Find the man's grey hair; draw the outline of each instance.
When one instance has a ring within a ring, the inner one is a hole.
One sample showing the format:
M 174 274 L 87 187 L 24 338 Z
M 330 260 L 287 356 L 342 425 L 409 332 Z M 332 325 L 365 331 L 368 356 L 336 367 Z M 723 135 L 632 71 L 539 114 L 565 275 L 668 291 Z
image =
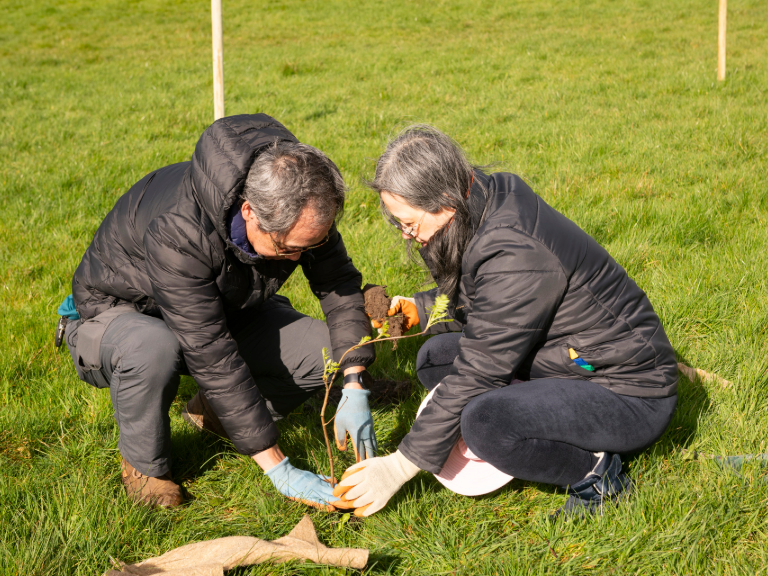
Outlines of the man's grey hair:
M 475 233 L 487 202 L 488 193 L 484 186 L 474 177 L 474 170 L 481 168 L 472 165 L 459 145 L 444 133 L 429 125 L 417 124 L 408 127 L 389 143 L 377 163 L 374 180 L 366 183 L 380 194 L 384 191 L 400 196 L 410 206 L 435 214 L 446 208 L 456 210 L 453 218 L 442 229 L 437 231 L 426 245 L 419 252 L 442 293 L 456 300 L 461 273 L 461 261 L 467 245 Z M 385 217 L 394 223 L 394 219 L 381 201 L 381 209 Z M 470 187 L 474 187 L 479 192 L 470 198 Z
M 241 198 L 248 202 L 258 219 L 259 227 L 263 232 L 274 233 L 279 237 L 285 237 L 294 226 L 305 209 L 310 209 L 315 225 L 319 227 L 330 226 L 342 215 L 345 197 L 345 185 L 339 169 L 323 152 L 306 144 L 278 141 L 262 152 L 254 161 L 249 171 Z

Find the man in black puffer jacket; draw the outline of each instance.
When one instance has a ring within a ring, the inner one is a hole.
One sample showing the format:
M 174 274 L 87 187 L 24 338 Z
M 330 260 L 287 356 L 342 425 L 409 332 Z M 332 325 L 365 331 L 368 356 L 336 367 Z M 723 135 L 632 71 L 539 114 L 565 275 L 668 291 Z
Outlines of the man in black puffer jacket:
M 80 320 L 67 325 L 66 340 L 81 379 L 99 388 L 109 387 L 120 432 L 119 448 L 123 457 L 123 482 L 134 500 L 170 507 L 182 501 L 181 492 L 170 476 L 170 430 L 168 412 L 183 373 L 194 377 L 201 391 L 188 405 L 185 417 L 230 438 L 240 453 L 253 456 L 283 495 L 317 506 L 328 506 L 331 490 L 319 476 L 293 468 L 277 447 L 278 431 L 273 420 L 290 412 L 322 386 L 323 348 L 332 349 L 335 360 L 370 332 L 361 291 L 362 277 L 350 260 L 334 222 L 342 212 L 345 186 L 337 167 L 320 151 L 302 144 L 281 124 L 265 114 L 226 117 L 212 124 L 201 136 L 191 160 L 150 172 L 121 197 L 100 226 L 73 277 L 73 298 Z M 348 430 L 359 458 L 375 454 L 375 439 L 366 392 L 361 385 L 374 358 L 373 347 L 364 347 L 347 356 L 342 367 L 345 375 L 344 405 L 335 423 L 343 438 Z M 286 298 L 275 294 L 299 264 L 326 316 L 327 325 L 297 312 Z

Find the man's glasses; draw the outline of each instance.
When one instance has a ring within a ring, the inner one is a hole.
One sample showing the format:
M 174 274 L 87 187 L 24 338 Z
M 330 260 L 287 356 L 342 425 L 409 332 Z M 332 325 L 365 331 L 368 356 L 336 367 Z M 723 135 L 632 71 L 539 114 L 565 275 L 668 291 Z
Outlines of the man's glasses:
M 271 234 L 268 234 L 275 250 L 276 256 L 287 256 L 296 254 L 320 247 L 329 241 L 330 231 L 326 236 L 323 241 L 315 245 L 310 246 L 306 247 L 295 248 L 291 247 L 285 247 L 279 248 L 277 244 Z

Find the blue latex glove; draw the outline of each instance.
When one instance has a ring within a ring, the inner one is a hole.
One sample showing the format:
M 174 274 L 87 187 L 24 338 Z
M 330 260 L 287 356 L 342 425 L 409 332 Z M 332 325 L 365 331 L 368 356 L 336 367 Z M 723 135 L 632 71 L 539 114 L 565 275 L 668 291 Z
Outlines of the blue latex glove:
M 347 432 L 350 436 L 357 462 L 367 458 L 376 457 L 377 445 L 373 421 L 368 402 L 370 391 L 358 389 L 343 389 L 341 398 L 334 421 L 334 430 L 337 447 L 342 451 L 346 451 L 346 444 Z
M 339 499 L 333 495 L 333 490 L 326 477 L 304 470 L 298 469 L 291 465 L 288 456 L 278 464 L 265 472 L 272 482 L 275 488 L 282 494 L 292 500 L 298 501 L 311 506 L 329 511 L 335 510 L 330 503 Z

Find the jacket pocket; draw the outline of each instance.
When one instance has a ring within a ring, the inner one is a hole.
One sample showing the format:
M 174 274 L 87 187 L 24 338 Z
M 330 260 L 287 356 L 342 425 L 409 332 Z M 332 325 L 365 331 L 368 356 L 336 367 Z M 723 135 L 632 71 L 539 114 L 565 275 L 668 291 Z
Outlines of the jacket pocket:
M 594 351 L 581 349 L 567 343 L 562 346 L 560 351 L 562 364 L 567 372 L 582 379 L 588 379 L 595 375 L 596 373 L 603 365 L 602 357 Z M 572 358 L 571 349 L 575 352 L 577 358 Z
M 620 373 L 630 373 L 653 369 L 655 365 L 655 352 L 648 344 L 635 334 L 630 334 L 627 338 L 608 343 L 580 345 L 572 341 L 566 344 L 561 352 L 563 361 L 567 365 L 570 372 L 588 378 L 592 375 L 599 374 L 605 376 Z M 593 367 L 593 371 L 584 368 L 572 359 L 569 352 L 570 347 L 574 350 L 582 361 Z
M 91 370 L 82 370 L 82 380 L 87 383 L 99 389 L 108 388 L 110 384 L 100 369 L 95 369 Z
M 101 343 L 106 329 L 117 316 L 127 313 L 136 313 L 133 305 L 120 305 L 109 309 L 93 318 L 81 323 L 72 337 L 76 337 L 75 353 L 73 357 L 76 361 L 78 373 L 81 375 L 81 379 L 89 384 L 98 388 L 104 388 L 109 387 L 109 382 L 102 371 L 101 356 Z
M 101 323 L 90 320 L 85 322 L 78 322 L 78 326 L 67 335 L 67 344 L 72 354 L 72 358 L 79 378 L 88 384 L 97 388 L 109 388 L 109 382 L 102 373 L 100 363 L 100 344 L 103 331 L 100 327 Z

